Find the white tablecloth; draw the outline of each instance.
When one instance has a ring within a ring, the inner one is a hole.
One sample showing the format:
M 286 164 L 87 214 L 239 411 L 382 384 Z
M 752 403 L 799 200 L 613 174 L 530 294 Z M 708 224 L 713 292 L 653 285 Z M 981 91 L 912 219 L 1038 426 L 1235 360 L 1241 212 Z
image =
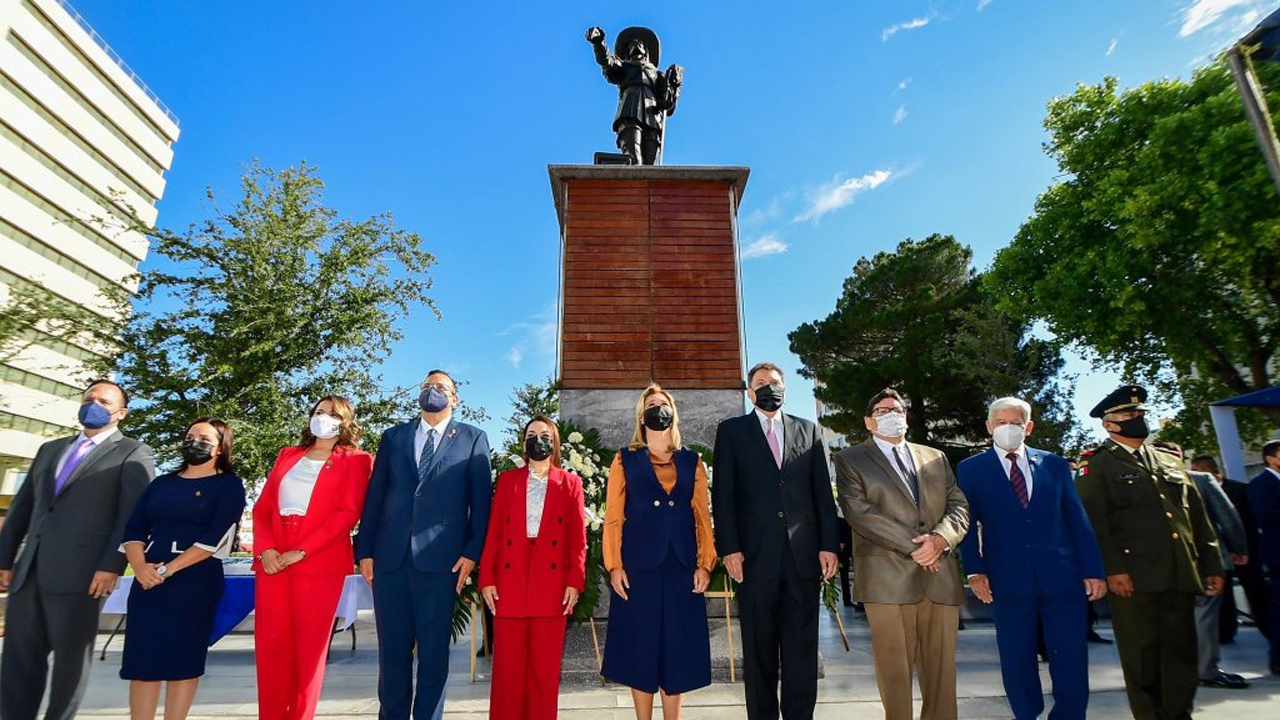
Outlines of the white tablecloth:
M 358 573 L 346 576 L 335 616 L 335 631 L 347 630 L 355 621 L 360 610 L 373 608 L 373 598 L 371 588 Z M 126 576 L 121 578 L 117 589 L 108 596 L 102 610 L 103 614 L 125 614 L 127 610 L 127 598 L 134 581 L 134 576 Z

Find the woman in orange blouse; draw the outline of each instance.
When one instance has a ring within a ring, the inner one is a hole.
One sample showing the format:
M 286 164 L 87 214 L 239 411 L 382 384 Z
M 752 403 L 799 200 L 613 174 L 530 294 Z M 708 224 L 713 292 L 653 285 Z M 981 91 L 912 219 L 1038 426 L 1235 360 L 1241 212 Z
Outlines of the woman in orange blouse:
M 603 548 L 605 566 L 610 575 L 611 593 L 608 631 L 602 671 L 603 676 L 631 687 L 637 719 L 651 719 L 655 693 L 661 692 L 664 720 L 678 719 L 683 693 L 710 684 L 710 647 L 704 593 L 716 561 L 709 509 L 708 483 L 705 467 L 697 453 L 681 446 L 677 412 L 673 396 L 655 384 L 645 389 L 636 406 L 633 439 L 614 459 L 608 480 Z

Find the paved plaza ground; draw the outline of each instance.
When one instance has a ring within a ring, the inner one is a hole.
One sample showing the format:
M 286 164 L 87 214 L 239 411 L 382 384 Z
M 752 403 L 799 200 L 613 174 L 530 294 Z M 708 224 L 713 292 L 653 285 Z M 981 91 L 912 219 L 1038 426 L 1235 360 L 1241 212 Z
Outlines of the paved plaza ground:
M 819 684 L 818 719 L 862 720 L 883 717 L 872 670 L 868 627 L 862 617 L 842 609 L 852 651 L 845 651 L 831 613 L 822 612 L 822 637 L 825 677 Z M 1223 669 L 1244 674 L 1254 685 L 1243 692 L 1200 688 L 1195 713 L 1197 719 L 1274 720 L 1280 717 L 1280 678 L 1266 675 L 1266 645 L 1254 628 L 1243 628 L 1236 644 L 1223 647 Z M 358 648 L 351 652 L 349 634 L 335 638 L 319 713 L 325 719 L 376 717 L 376 636 L 369 618 L 357 624 Z M 218 643 L 210 652 L 209 668 L 197 696 L 192 718 L 255 718 L 256 687 L 252 635 L 235 633 Z M 1011 716 L 1003 696 L 992 625 L 974 622 L 958 636 L 960 717 L 1005 720 Z M 445 717 L 451 720 L 478 720 L 487 717 L 489 663 L 478 660 L 476 683 L 469 681 L 470 653 L 466 638 L 453 649 Z M 120 639 L 114 641 L 103 662 L 95 662 L 81 717 L 93 720 L 125 720 L 128 716 L 127 683 L 119 679 Z M 1091 645 L 1091 683 L 1090 718 L 1101 720 L 1129 718 L 1115 646 Z M 621 720 L 633 717 L 628 689 L 612 684 L 606 687 L 577 685 L 562 689 L 560 718 Z M 740 675 L 737 683 L 719 683 L 687 695 L 684 716 L 690 720 L 745 718 Z M 1042 676 L 1048 688 L 1047 666 L 1042 665 Z M 1111 631 L 1104 623 L 1099 629 L 1108 637 Z

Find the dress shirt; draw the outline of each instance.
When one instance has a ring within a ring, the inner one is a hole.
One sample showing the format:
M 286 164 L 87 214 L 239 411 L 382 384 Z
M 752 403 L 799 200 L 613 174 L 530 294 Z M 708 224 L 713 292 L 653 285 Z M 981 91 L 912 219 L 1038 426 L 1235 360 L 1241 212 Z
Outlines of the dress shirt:
M 1267 470 L 1276 480 L 1280 481 L 1280 472 L 1277 471 L 1267 466 Z
M 280 516 L 300 515 L 305 515 L 320 472 L 328 460 L 312 460 L 302 455 L 282 479 L 279 494 Z
M 55 479 L 60 474 L 68 459 L 80 441 L 86 439 L 86 435 L 82 431 L 73 442 L 69 445 L 67 450 L 63 453 L 56 466 L 54 474 Z M 81 462 L 99 448 L 105 440 L 109 438 L 118 431 L 118 427 L 112 426 L 88 439 L 95 445 Z
M 530 466 L 528 473 L 528 480 L 526 490 L 526 538 L 536 538 L 540 527 L 547 493 L 548 474 L 538 476 Z
M 914 462 L 905 439 L 895 445 L 873 434 L 872 436 L 877 446 L 885 456 L 890 466 L 900 478 L 910 495 L 914 496 L 907 478 L 903 475 L 896 459 L 894 450 L 898 448 L 898 456 L 902 458 L 903 464 L 910 470 L 916 473 L 918 478 L 918 469 L 914 466 Z
M 763 411 L 756 409 L 755 412 L 761 424 L 762 430 L 767 438 L 769 430 L 769 422 L 773 421 L 773 430 L 776 435 L 780 449 L 785 448 L 783 422 L 783 415 L 780 411 L 775 414 L 773 418 L 769 418 Z
M 435 430 L 436 434 L 434 440 L 434 450 L 438 451 L 441 442 L 444 436 L 444 432 L 452 416 L 444 418 L 438 425 L 428 425 L 425 420 L 420 420 L 417 427 L 414 440 L 414 461 L 416 467 L 420 462 L 422 454 L 427 438 L 428 430 Z
M 1022 472 L 1025 482 L 1028 501 L 1030 501 L 1033 491 L 1034 480 L 1027 457 L 1027 448 L 1024 444 L 1019 446 L 1016 450 L 1010 451 L 993 444 L 993 447 L 998 456 L 1007 478 L 1011 477 L 1011 463 L 1006 457 L 1009 452 L 1016 452 L 1018 465 Z

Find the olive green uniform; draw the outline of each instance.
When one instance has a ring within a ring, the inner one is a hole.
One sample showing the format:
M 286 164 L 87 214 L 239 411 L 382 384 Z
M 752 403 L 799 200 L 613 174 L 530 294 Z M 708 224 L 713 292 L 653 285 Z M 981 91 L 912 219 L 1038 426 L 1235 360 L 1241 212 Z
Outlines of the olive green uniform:
M 1194 616 L 1195 597 L 1203 592 L 1202 578 L 1224 573 L 1216 536 L 1197 488 L 1177 459 L 1143 444 L 1135 452 L 1111 439 L 1082 457 L 1077 476 L 1077 490 L 1094 527 L 1108 575 L 1129 574 L 1135 591 L 1129 599 L 1110 594 L 1108 598 L 1130 706 L 1136 720 L 1190 720 L 1198 680 L 1197 637 Z

